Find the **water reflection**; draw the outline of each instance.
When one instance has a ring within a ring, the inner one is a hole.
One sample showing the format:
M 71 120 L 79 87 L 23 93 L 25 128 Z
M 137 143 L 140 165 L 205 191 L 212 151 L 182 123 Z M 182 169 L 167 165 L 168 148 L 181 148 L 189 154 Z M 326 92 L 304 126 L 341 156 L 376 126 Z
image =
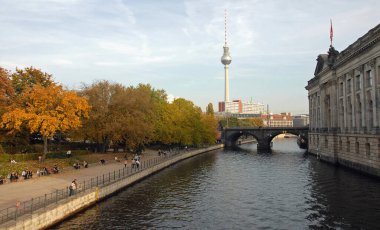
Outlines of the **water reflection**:
M 126 229 L 144 228 L 163 229 L 181 228 L 190 229 L 309 229 L 375 229 L 379 226 L 380 188 L 379 181 L 317 161 L 298 148 L 294 140 L 275 140 L 272 154 L 257 154 L 256 144 L 244 145 L 237 149 L 212 152 L 179 163 L 129 188 L 54 228 L 55 229 Z

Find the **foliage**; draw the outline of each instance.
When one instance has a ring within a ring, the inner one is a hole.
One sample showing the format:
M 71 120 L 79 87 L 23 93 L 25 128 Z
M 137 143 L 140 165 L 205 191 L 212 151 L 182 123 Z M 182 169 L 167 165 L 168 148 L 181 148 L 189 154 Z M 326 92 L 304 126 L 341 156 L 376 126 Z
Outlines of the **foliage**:
M 107 145 L 119 143 L 134 148 L 147 143 L 152 139 L 154 124 L 149 120 L 153 119 L 153 109 L 151 91 L 149 87 L 141 84 L 137 87 L 130 87 L 126 88 L 119 84 L 112 84 L 107 81 L 100 81 L 89 86 L 85 86 L 81 94 L 88 98 L 89 103 L 92 107 L 89 118 L 86 122 L 82 130 L 85 138 L 103 145 L 103 153 Z
M 220 119 L 220 121 L 219 121 L 223 127 L 262 127 L 264 126 L 263 121 L 261 118 L 249 118 L 239 119 L 235 117 L 227 117 Z
M 10 134 L 21 131 L 24 127 L 31 133 L 38 133 L 43 136 L 45 145 L 44 152 L 44 156 L 46 156 L 47 150 L 47 138 L 51 137 L 58 131 L 64 131 L 77 128 L 81 126 L 81 117 L 87 117 L 89 108 L 87 101 L 83 98 L 79 97 L 75 92 L 63 90 L 62 86 L 57 85 L 51 81 L 51 76 L 35 69 L 27 68 L 25 71 L 21 70 L 17 70 L 17 74 L 12 74 L 13 78 L 15 90 L 18 94 L 10 106 L 8 106 L 7 111 L 2 116 L 2 123 Z M 27 79 L 30 73 L 35 74 L 37 83 L 32 82 Z
M 14 93 L 13 87 L 12 87 L 10 79 L 9 72 L 4 69 L 0 67 L 0 115 L 1 115 L 5 112 L 4 108 L 9 105 L 9 104 Z
M 44 72 L 39 69 L 37 69 L 33 67 L 28 67 L 24 69 L 20 69 L 16 68 L 16 72 L 11 75 L 11 79 L 12 85 L 16 95 L 21 95 L 25 90 L 29 90 L 30 89 L 35 85 L 39 84 L 43 87 L 47 87 L 53 84 L 55 84 L 52 78 L 52 75 Z
M 214 110 L 212 102 L 211 104 L 210 102 L 206 108 L 206 114 L 210 115 L 214 115 Z
M 89 85 L 84 85 L 82 90 L 78 93 L 66 90 L 54 81 L 51 75 L 33 67 L 18 69 L 12 74 L 0 68 L 0 106 L 1 126 L 6 129 L 7 134 L 5 150 L 28 152 L 35 151 L 29 145 L 32 140 L 37 140 L 35 135 L 42 135 L 44 143 L 44 158 L 47 154 L 47 140 L 55 135 L 69 137 L 67 140 L 78 140 L 85 144 L 89 142 L 94 146 L 101 147 L 100 151 L 105 152 L 106 148 L 111 147 L 116 148 L 120 146 L 131 149 L 142 149 L 146 144 L 156 143 L 165 145 L 190 146 L 198 146 L 215 143 L 217 136 L 217 122 L 214 116 L 213 105 L 209 104 L 206 113 L 202 113 L 201 109 L 189 101 L 181 98 L 169 103 L 166 92 L 161 89 L 155 89 L 148 84 L 140 84 L 136 87 L 132 86 L 126 87 L 120 84 L 104 81 L 99 81 Z

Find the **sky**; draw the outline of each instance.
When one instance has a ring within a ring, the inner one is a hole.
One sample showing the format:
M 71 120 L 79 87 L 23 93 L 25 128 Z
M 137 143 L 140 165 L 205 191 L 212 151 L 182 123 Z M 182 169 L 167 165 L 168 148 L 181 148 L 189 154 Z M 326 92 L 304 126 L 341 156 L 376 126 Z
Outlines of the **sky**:
M 83 84 L 91 84 L 98 80 L 107 80 L 127 86 L 135 86 L 140 83 L 149 84 L 158 89 L 164 89 L 171 98 L 181 97 L 190 100 L 203 109 L 211 102 L 217 111 L 218 101 L 224 101 L 224 68 L 220 60 L 223 53 L 224 37 L 224 10 L 227 9 L 227 38 L 232 60 L 229 70 L 230 84 L 230 99 L 238 99 L 268 104 L 271 112 L 290 112 L 294 114 L 308 113 L 308 102 L 305 87 L 313 75 L 318 54 L 326 53 L 330 44 L 330 19 L 332 20 L 334 33 L 333 46 L 340 51 L 346 48 L 371 29 L 380 23 L 380 0 L 234 0 L 227 1 L 219 0 L 134 0 L 0 0 L 0 67 L 13 71 L 17 68 L 33 66 L 53 75 L 55 80 L 70 89 L 80 89 Z

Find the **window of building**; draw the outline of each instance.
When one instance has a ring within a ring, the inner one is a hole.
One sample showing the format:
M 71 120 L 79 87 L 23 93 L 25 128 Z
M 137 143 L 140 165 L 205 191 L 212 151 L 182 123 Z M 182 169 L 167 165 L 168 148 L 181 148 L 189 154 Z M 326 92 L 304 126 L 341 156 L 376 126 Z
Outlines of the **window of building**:
M 350 151 L 350 141 L 347 141 L 346 146 L 348 154 Z
M 328 149 L 328 137 L 325 137 L 325 145 L 324 143 L 326 149 L 327 147 Z
M 342 139 L 340 137 L 339 144 L 339 149 L 342 150 Z
M 350 115 L 352 112 L 352 108 L 351 97 L 349 97 L 351 96 L 347 97 L 347 110 L 349 111 L 347 111 Z
M 359 144 L 358 140 L 355 144 L 355 151 L 358 155 L 359 153 Z
M 355 77 L 356 81 L 356 90 L 360 90 L 362 88 L 361 85 L 361 79 L 360 75 L 358 75 Z
M 351 79 L 349 78 L 347 81 L 347 93 L 351 93 L 352 83 Z
M 341 96 L 343 96 L 343 91 L 344 89 L 343 82 L 340 83 L 339 94 Z
M 372 87 L 373 83 L 373 74 L 371 70 L 370 70 L 368 71 L 367 72 L 366 77 L 366 81 L 367 87 Z
M 358 127 L 362 127 L 362 105 L 360 95 L 358 94 L 356 98 L 357 102 L 356 105 L 357 107 L 356 112 L 357 110 L 358 122 L 359 122 Z
M 370 143 L 366 143 L 365 147 L 366 151 L 366 155 L 369 156 L 370 154 Z

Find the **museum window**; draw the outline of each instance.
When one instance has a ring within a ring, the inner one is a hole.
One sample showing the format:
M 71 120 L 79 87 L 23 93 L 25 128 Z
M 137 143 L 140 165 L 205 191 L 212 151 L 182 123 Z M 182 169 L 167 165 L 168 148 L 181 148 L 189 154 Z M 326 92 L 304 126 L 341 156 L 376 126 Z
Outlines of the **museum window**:
M 350 150 L 350 141 L 347 141 L 346 146 L 347 151 L 349 154 Z
M 359 144 L 358 140 L 355 144 L 355 151 L 358 155 L 359 153 Z
M 347 93 L 351 93 L 351 88 L 352 82 L 351 84 L 351 79 L 348 79 L 347 82 Z
M 339 144 L 339 149 L 342 150 L 342 139 L 340 137 Z
M 369 156 L 370 154 L 370 143 L 366 143 L 365 147 L 366 151 L 366 155 Z
M 355 79 L 356 79 L 356 90 L 360 90 L 362 88 L 361 85 L 361 80 L 360 75 L 357 75 Z
M 325 137 L 325 148 L 328 148 L 328 137 Z
M 339 94 L 341 96 L 343 96 L 343 88 L 344 90 L 343 82 L 340 83 Z
M 351 96 L 347 97 L 347 107 L 348 111 L 347 111 L 350 115 L 352 112 L 352 108 L 351 97 L 349 97 Z
M 371 70 L 370 70 L 368 71 L 367 72 L 366 77 L 366 81 L 367 87 L 372 87 L 373 83 L 373 75 Z

